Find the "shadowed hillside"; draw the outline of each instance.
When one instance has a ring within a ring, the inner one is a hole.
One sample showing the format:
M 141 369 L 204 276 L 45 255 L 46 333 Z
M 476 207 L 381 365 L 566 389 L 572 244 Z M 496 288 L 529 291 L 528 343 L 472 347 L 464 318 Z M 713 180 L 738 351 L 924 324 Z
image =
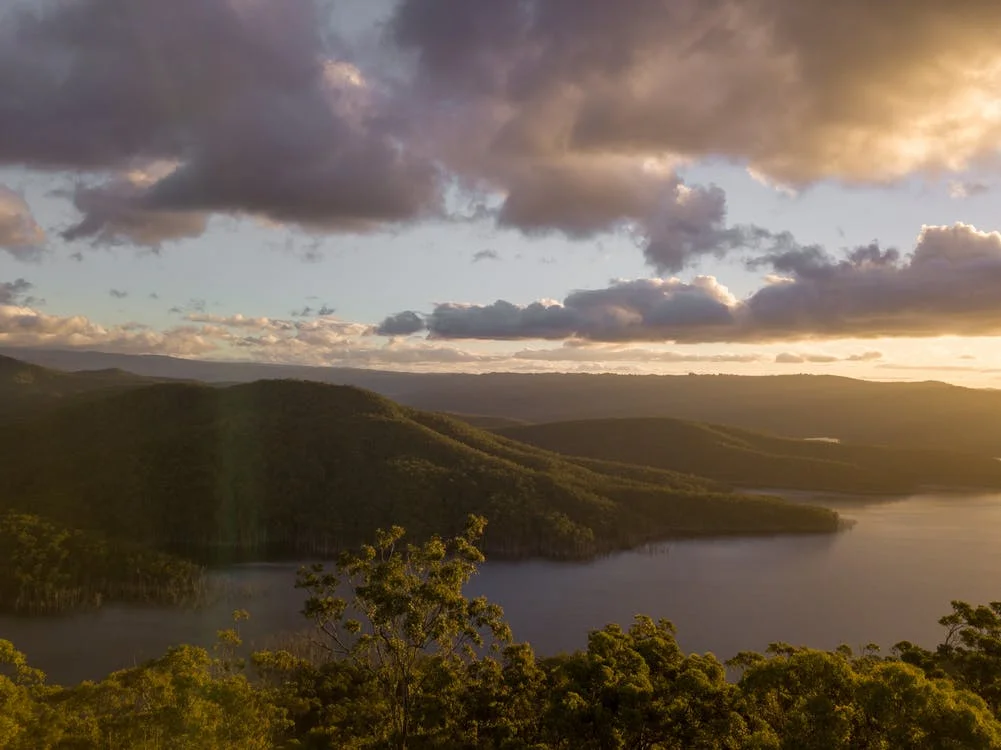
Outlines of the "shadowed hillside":
M 31 413 L 37 409 L 57 403 L 69 397 L 90 393 L 103 394 L 118 390 L 143 386 L 162 381 L 162 379 L 141 376 L 116 368 L 77 372 L 66 372 L 43 367 L 0 355 L 0 416 L 17 415 Z
M 69 369 L 116 367 L 144 375 L 215 382 L 241 382 L 269 378 L 291 378 L 363 387 L 420 409 L 518 420 L 535 423 L 571 420 L 635 417 L 668 417 L 729 425 L 790 437 L 834 437 L 846 442 L 916 448 L 932 448 L 1001 456 L 1001 390 L 963 388 L 938 382 L 898 383 L 865 381 L 843 377 L 811 375 L 748 376 L 718 375 L 661 376 L 653 375 L 493 373 L 485 375 L 412 373 L 356 369 L 194 361 L 160 356 L 113 355 L 90 352 L 8 349 L 12 355 L 48 366 Z
M 200 555 L 324 554 L 367 538 L 377 528 L 401 523 L 422 536 L 459 530 L 470 512 L 481 513 L 491 520 L 486 545 L 493 554 L 582 557 L 667 536 L 833 530 L 838 521 L 831 511 L 722 492 L 720 485 L 690 476 L 598 462 L 575 462 L 474 428 L 445 416 L 411 410 L 363 390 L 292 381 L 267 381 L 225 388 L 168 383 L 65 404 L 30 421 L 20 421 L 0 433 L 0 475 L 4 476 L 3 503 L 44 516 L 73 528 L 95 528 L 114 536 Z
M 633 463 L 705 476 L 741 486 L 860 492 L 908 492 L 927 486 L 1001 488 L 1001 462 L 989 457 L 944 451 L 904 449 L 782 438 L 730 427 L 663 418 L 640 418 L 572 421 L 501 428 L 499 434 L 549 450 L 571 455 Z

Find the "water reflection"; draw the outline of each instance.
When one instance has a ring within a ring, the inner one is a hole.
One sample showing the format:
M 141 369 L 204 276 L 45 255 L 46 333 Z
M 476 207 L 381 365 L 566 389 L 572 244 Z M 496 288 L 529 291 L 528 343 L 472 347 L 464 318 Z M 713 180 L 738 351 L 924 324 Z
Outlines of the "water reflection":
M 872 641 L 887 646 L 902 639 L 932 645 L 941 637 L 936 621 L 956 598 L 979 602 L 1001 599 L 1001 496 L 929 495 L 889 498 L 826 496 L 818 500 L 858 522 L 852 530 L 835 535 L 678 541 L 618 554 L 587 563 L 499 562 L 485 564 L 468 591 L 501 603 L 517 638 L 530 641 L 543 654 L 584 646 L 587 631 L 610 622 L 628 623 L 637 612 L 676 623 L 683 648 L 714 652 L 724 659 L 743 649 L 759 650 L 776 640 L 831 649 L 844 641 L 855 648 Z M 293 588 L 295 564 L 251 564 L 218 571 L 213 575 L 228 595 L 198 612 L 112 606 L 93 613 L 50 619 L 0 618 L 0 637 L 10 639 L 57 681 L 92 678 L 156 655 L 175 642 L 210 644 L 234 607 L 248 608 L 253 618 L 242 626 L 245 638 L 256 647 L 269 647 L 302 629 L 301 594 Z

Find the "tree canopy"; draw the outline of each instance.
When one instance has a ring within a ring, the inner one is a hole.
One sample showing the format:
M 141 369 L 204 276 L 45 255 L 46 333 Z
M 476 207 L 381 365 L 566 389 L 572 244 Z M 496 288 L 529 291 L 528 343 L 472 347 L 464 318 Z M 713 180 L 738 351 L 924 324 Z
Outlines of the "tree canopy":
M 311 659 L 292 650 L 255 652 L 248 661 L 240 656 L 239 621 L 220 632 L 216 652 L 181 645 L 149 663 L 75 686 L 51 686 L 10 643 L 0 640 L 0 746 L 14 750 L 69 748 L 287 748 L 565 750 L 576 748 L 600 750 L 946 750 L 999 750 L 1001 737 L 997 687 L 1001 682 L 1001 602 L 977 606 L 958 601 L 942 621 L 947 637 L 934 651 L 901 642 L 888 656 L 871 646 L 857 654 L 845 647 L 829 652 L 776 643 L 764 653 L 742 653 L 725 664 L 711 654 L 685 654 L 678 645 L 672 623 L 639 616 L 628 628 L 613 624 L 591 633 L 585 650 L 539 660 L 528 644 L 512 642 L 500 610 L 489 602 L 464 598 L 461 590 L 483 557 L 478 547 L 484 519 L 473 517 L 460 535 L 409 543 L 400 527 L 377 533 L 374 543 L 342 555 L 331 571 L 322 566 L 302 569 L 298 584 L 309 595 L 303 611 L 322 647 Z

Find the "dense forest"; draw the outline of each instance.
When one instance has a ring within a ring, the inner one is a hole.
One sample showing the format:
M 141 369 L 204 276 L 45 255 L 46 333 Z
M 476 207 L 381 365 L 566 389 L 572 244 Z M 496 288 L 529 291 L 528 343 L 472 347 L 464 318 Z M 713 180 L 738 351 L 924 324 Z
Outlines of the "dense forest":
M 11 356 L 65 370 L 123 369 L 139 375 L 229 383 L 271 378 L 289 378 L 359 386 L 387 396 L 400 403 L 422 409 L 535 422 L 634 417 L 669 417 L 734 426 L 789 437 L 830 437 L 861 444 L 961 451 L 994 457 L 1001 456 L 1001 390 L 964 388 L 939 382 L 878 382 L 823 375 L 749 376 L 698 374 L 672 376 L 563 373 L 496 373 L 482 374 L 397 372 L 343 368 L 270 365 L 259 363 L 209 362 L 162 357 L 32 349 L 6 349 Z
M 206 594 L 202 568 L 192 562 L 145 548 L 126 541 L 108 539 L 99 534 L 63 528 L 33 515 L 0 511 L 0 613 L 9 612 L 20 614 L 53 614 L 99 606 L 106 601 L 169 604 L 196 603 Z
M 160 382 L 160 379 L 138 376 L 123 370 L 112 368 L 79 373 L 64 372 L 31 364 L 8 357 L 0 356 L 0 420 L 31 414 L 67 399 L 89 395 L 97 396 Z
M 874 645 L 854 654 L 847 646 L 828 652 L 778 643 L 763 653 L 742 653 L 724 664 L 711 654 L 683 653 L 670 623 L 638 616 L 628 629 L 613 624 L 591 633 L 585 650 L 544 659 L 536 658 L 529 644 L 514 642 L 499 608 L 482 599 L 468 600 L 461 590 L 483 558 L 477 546 L 484 519 L 471 517 L 463 534 L 409 545 L 400 527 L 376 534 L 375 543 L 343 555 L 332 570 L 320 565 L 301 570 L 297 584 L 308 596 L 302 613 L 314 627 L 312 656 L 290 650 L 243 653 L 238 624 L 248 613 L 236 612 L 234 626 L 220 631 L 214 652 L 183 645 L 146 664 L 72 687 L 51 685 L 10 642 L 0 641 L 0 747 L 10 750 L 70 748 L 232 750 L 279 748 L 584 750 L 945 750 L 996 750 L 1001 747 L 1001 601 L 979 607 L 957 601 L 942 622 L 945 639 L 932 651 L 902 641 L 884 656 Z
M 783 488 L 848 492 L 907 493 L 929 486 L 959 488 L 1001 488 L 1001 462 L 992 457 L 941 450 L 897 448 L 783 438 L 732 427 L 665 418 L 626 418 L 618 419 L 581 420 L 530 425 L 507 426 L 497 429 L 498 434 L 546 449 L 570 455 L 639 464 L 703 476 L 742 487 Z
M 262 381 L 225 388 L 191 384 L 158 384 L 63 400 L 32 415 L 8 421 L 0 433 L 0 509 L 36 514 L 68 528 L 87 530 L 204 560 L 273 556 L 324 556 L 368 538 L 376 528 L 402 523 L 418 537 L 459 531 L 469 513 L 483 514 L 492 524 L 483 545 L 491 555 L 581 558 L 672 536 L 834 531 L 839 519 L 832 511 L 766 497 L 734 494 L 719 483 L 684 474 L 585 459 L 569 459 L 486 432 L 446 416 L 409 409 L 360 389 L 294 381 Z

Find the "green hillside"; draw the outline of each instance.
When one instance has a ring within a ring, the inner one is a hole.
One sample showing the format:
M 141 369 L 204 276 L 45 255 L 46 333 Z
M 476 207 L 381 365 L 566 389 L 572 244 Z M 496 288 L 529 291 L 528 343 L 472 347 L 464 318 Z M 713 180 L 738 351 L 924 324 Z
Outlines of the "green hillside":
M 4 356 L 0 356 L 0 416 L 29 414 L 41 408 L 57 404 L 65 399 L 90 393 L 100 395 L 119 390 L 138 387 L 164 381 L 161 379 L 145 377 L 114 368 L 80 372 L 66 372 L 47 368 Z
M 834 531 L 838 518 L 827 510 L 726 493 L 718 484 L 690 476 L 598 462 L 572 461 L 480 430 L 445 416 L 412 410 L 360 389 L 291 381 L 264 381 L 225 388 L 185 384 L 162 384 L 67 402 L 30 420 L 19 420 L 0 432 L 0 503 L 77 528 L 101 530 L 109 535 L 200 556 L 319 555 L 365 540 L 377 528 L 402 523 L 419 536 L 456 531 L 472 511 L 490 519 L 486 548 L 495 555 L 583 557 L 672 535 Z
M 751 430 L 798 438 L 833 437 L 849 443 L 971 452 L 1001 458 L 1001 390 L 965 388 L 938 382 L 876 382 L 821 375 L 746 376 L 727 375 L 699 375 L 677 376 L 592 374 L 528 374 L 498 373 L 481 375 L 400 376 L 392 386 L 396 400 L 420 408 L 519 419 L 534 423 L 587 419 L 665 417 L 737 426 Z
M 485 429 L 507 426 L 488 422 L 488 418 L 536 423 L 586 419 L 665 417 L 737 426 L 745 429 L 798 438 L 830 436 L 851 443 L 967 452 L 1001 458 L 1001 389 L 959 387 L 940 382 L 879 382 L 827 375 L 787 375 L 747 376 L 716 374 L 644 375 L 565 373 L 417 373 L 345 368 L 295 366 L 245 362 L 214 362 L 158 356 L 141 356 L 79 351 L 4 348 L 0 351 L 45 366 L 73 370 L 116 367 L 145 376 L 220 383 L 248 382 L 263 379 L 296 379 L 363 387 L 411 407 L 476 417 L 462 417 Z
M 106 539 L 100 534 L 64 528 L 33 515 L 0 511 L 0 613 L 37 614 L 54 614 L 76 609 L 96 608 L 105 602 L 134 602 L 164 604 L 177 604 L 197 601 L 205 590 L 202 569 L 192 562 L 151 550 L 127 541 Z
M 931 450 L 904 449 L 782 438 L 736 428 L 665 418 L 583 420 L 499 428 L 498 434 L 563 454 L 632 463 L 700 475 L 740 486 L 859 492 L 907 492 L 926 486 L 1001 488 L 1001 461 L 977 455 Z

